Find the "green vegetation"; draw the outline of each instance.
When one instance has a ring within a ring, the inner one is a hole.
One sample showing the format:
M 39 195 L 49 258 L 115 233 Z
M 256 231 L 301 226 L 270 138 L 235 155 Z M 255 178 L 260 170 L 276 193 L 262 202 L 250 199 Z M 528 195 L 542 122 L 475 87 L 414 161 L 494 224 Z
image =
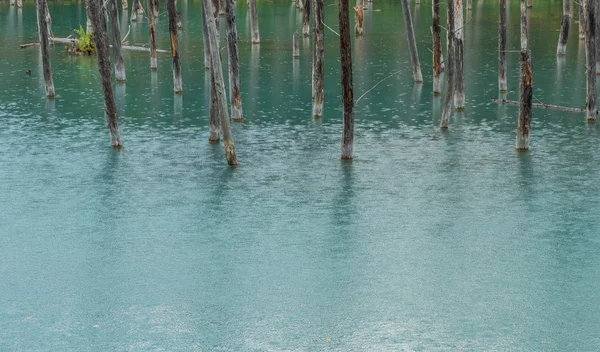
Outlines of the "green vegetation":
M 77 41 L 76 39 L 75 49 L 80 52 L 91 54 L 95 52 L 95 47 L 92 38 L 92 32 L 90 31 L 86 32 L 84 28 L 80 25 L 79 29 L 75 29 L 74 31 L 78 36 Z

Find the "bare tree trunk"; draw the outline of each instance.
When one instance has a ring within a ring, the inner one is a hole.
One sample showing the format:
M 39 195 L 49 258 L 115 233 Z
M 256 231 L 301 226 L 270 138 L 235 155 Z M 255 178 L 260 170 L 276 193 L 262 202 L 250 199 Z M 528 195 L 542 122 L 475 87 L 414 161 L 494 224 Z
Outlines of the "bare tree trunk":
M 157 0 L 151 0 L 152 2 L 152 8 L 155 20 L 159 15 L 159 1 Z
M 127 9 L 128 7 L 128 1 L 126 0 L 122 0 L 122 9 Z
M 226 11 L 226 1 L 228 0 L 219 0 L 219 15 L 225 15 Z
M 109 0 L 108 6 L 109 8 L 109 13 L 113 43 L 114 66 L 115 72 L 116 82 L 126 82 L 126 76 L 124 62 L 123 57 L 121 51 L 121 43 L 120 26 L 118 18 L 118 13 L 116 0 Z
M 454 61 L 455 51 L 455 41 L 454 34 L 455 30 L 454 23 L 455 25 L 454 12 L 455 14 L 454 5 L 454 0 L 447 0 L 447 45 L 446 68 L 446 77 L 444 102 L 440 125 L 440 129 L 447 129 L 449 120 L 452 113 L 452 107 L 454 91 L 454 71 L 455 65 Z
M 579 18 L 579 38 L 584 40 L 585 36 L 585 25 L 584 12 L 583 10 L 584 6 L 583 2 L 586 0 L 578 0 L 578 5 L 579 15 L 578 20 Z
M 226 158 L 229 165 L 234 166 L 238 165 L 235 149 L 233 135 L 232 136 L 229 120 L 229 115 L 227 109 L 227 104 L 225 90 L 225 86 L 222 72 L 222 68 L 219 50 L 219 45 L 217 41 L 216 34 L 217 29 L 215 23 L 214 17 L 210 16 L 207 16 L 207 26 L 209 30 L 209 45 L 211 56 L 211 70 L 214 74 L 215 78 L 214 82 L 217 99 L 224 144 Z M 203 0 L 203 6 L 205 10 L 209 10 L 211 6 L 210 0 Z M 212 11 L 207 11 L 205 12 L 209 13 Z
M 205 6 L 205 0 L 201 0 L 202 2 L 203 37 L 204 41 L 205 69 L 209 70 L 210 80 L 210 90 L 209 113 L 209 143 L 217 143 L 220 139 L 220 131 L 221 129 L 219 111 L 218 99 L 216 90 L 215 75 L 212 65 L 210 41 L 210 36 L 209 19 L 214 19 L 212 12 L 212 6 Z
M 243 121 L 244 119 L 242 107 L 241 90 L 239 68 L 238 39 L 236 24 L 236 5 L 235 0 L 226 0 L 225 6 L 226 16 L 226 25 L 229 60 L 229 88 L 231 103 L 231 116 L 233 121 Z
M 595 121 L 597 112 L 596 109 L 596 75 L 594 67 L 596 60 L 596 50 L 595 46 L 596 28 L 596 21 L 595 0 L 584 0 L 585 4 L 584 8 L 585 24 L 585 37 L 586 59 L 586 74 L 587 78 L 586 85 L 586 89 L 587 93 L 586 98 L 586 117 L 588 121 Z
M 103 89 L 105 104 L 105 115 L 110 133 L 112 147 L 118 147 L 122 146 L 120 136 L 117 110 L 114 97 L 111 76 L 111 68 L 109 54 L 109 48 L 106 23 L 107 23 L 101 0 L 89 0 L 88 8 L 88 12 L 92 22 L 93 37 L 95 44 L 97 56 L 98 67 Z
M 343 109 L 343 129 L 341 153 L 341 159 L 350 161 L 353 157 L 353 142 L 354 120 L 354 106 L 353 93 L 352 70 L 350 35 L 349 14 L 349 9 L 348 0 L 338 0 L 338 7 L 339 28 L 340 42 L 340 52 L 341 78 Z
M 137 21 L 137 11 L 139 0 L 133 0 L 132 7 L 132 9 L 130 21 L 134 22 Z
M 303 0 L 296 0 L 296 6 L 299 10 L 303 10 L 304 8 L 304 4 Z
M 441 57 L 442 53 L 441 42 L 440 11 L 440 0 L 433 0 L 432 5 L 432 25 L 433 47 L 433 95 L 441 95 L 441 82 L 440 78 L 441 68 Z
M 561 22 L 561 28 L 559 36 L 559 39 L 557 47 L 557 55 L 561 56 L 566 54 L 566 47 L 568 38 L 570 23 L 570 2 L 573 0 L 563 0 L 563 14 Z
M 167 9 L 168 15 L 168 21 L 170 36 L 171 45 L 172 63 L 174 90 L 175 94 L 182 94 L 182 81 L 181 68 L 178 45 L 177 13 L 175 2 L 175 0 L 166 0 Z
M 215 20 L 215 25 L 217 30 L 216 33 L 217 43 L 220 43 L 220 20 L 219 16 L 220 10 L 220 1 L 222 0 L 212 0 L 212 14 Z
M 256 44 L 260 43 L 260 39 L 258 23 L 258 18 L 256 4 L 256 0 L 249 0 L 250 13 L 251 17 L 251 28 L 252 44 Z
M 355 8 L 354 6 L 355 18 L 355 34 L 360 37 L 363 33 L 363 10 L 362 5 L 358 4 Z
M 597 34 L 600 33 L 600 21 L 597 20 L 600 16 L 600 7 L 597 1 L 594 5 L 595 13 L 595 33 L 596 33 L 595 37 L 596 63 L 596 74 L 600 76 L 600 36 Z
M 420 66 L 416 44 L 413 26 L 410 11 L 408 4 L 408 0 L 401 0 L 402 7 L 404 15 L 404 19 L 407 35 L 410 52 L 412 69 L 413 73 L 414 81 L 418 83 L 424 82 L 421 71 Z
M 202 17 L 202 22 L 203 42 L 204 64 L 206 70 L 210 69 L 211 65 L 210 59 L 209 40 L 208 30 L 207 23 L 207 14 L 204 9 L 204 7 L 203 6 L 201 15 Z
M 527 8 L 532 8 L 533 6 L 533 0 L 527 0 Z
M 311 1 L 313 0 L 305 0 L 305 5 L 304 3 L 305 10 L 303 16 L 303 23 L 302 32 L 304 37 L 308 37 L 309 36 L 310 28 L 310 21 L 311 5 Z
M 22 8 L 22 0 L 17 0 L 17 6 L 18 8 Z
M 55 98 L 55 91 L 53 81 L 51 64 L 49 47 L 50 49 L 48 33 L 48 24 L 46 20 L 46 0 L 37 0 L 37 13 L 38 31 L 42 61 L 46 95 L 49 98 Z
M 10 0 L 10 6 L 15 6 L 15 0 Z
M 528 47 L 528 32 L 527 13 L 525 0 L 520 0 L 521 6 L 521 18 L 520 16 L 521 31 L 520 73 L 519 104 L 518 129 L 517 131 L 516 150 L 524 151 L 529 149 L 529 136 L 531 127 L 532 113 L 532 79 L 533 81 L 532 69 Z
M 86 32 L 88 33 L 92 32 L 92 24 L 90 16 L 88 9 L 89 5 L 89 0 L 85 0 L 86 8 Z
M 299 35 L 297 31 L 293 34 L 293 58 L 298 58 L 300 57 L 299 46 Z
M 455 12 L 454 16 L 455 24 L 455 74 L 454 81 L 455 79 L 454 96 L 454 106 L 455 110 L 460 111 L 464 110 L 465 106 L 464 85 L 464 33 L 463 28 L 464 24 L 463 17 L 463 7 L 462 0 L 455 0 L 455 6 L 454 8 Z
M 498 45 L 498 76 L 499 92 L 507 92 L 506 69 L 507 71 L 506 54 L 507 37 L 506 35 L 507 31 L 506 8 L 506 0 L 499 0 L 499 22 Z
M 467 0 L 467 10 L 472 10 L 472 0 Z
M 149 25 L 150 43 L 150 66 L 152 71 L 157 71 L 156 43 L 155 22 L 155 17 L 156 9 L 154 8 L 155 2 L 154 0 L 148 0 L 147 7 L 147 13 Z
M 312 77 L 313 118 L 317 119 L 321 117 L 324 103 L 324 0 L 314 0 L 313 25 L 314 47 L 313 54 Z

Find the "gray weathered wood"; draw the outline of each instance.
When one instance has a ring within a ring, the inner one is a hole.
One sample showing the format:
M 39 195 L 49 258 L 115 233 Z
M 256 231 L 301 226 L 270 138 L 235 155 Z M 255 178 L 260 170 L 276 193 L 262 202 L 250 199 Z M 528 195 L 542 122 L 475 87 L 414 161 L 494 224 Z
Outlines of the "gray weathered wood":
M 454 79 L 455 84 L 454 91 L 454 109 L 458 111 L 464 110 L 465 106 L 464 83 L 464 33 L 463 28 L 464 24 L 463 15 L 463 4 L 462 0 L 455 0 L 454 14 L 455 28 L 455 32 L 454 36 L 455 42 L 455 55 L 454 62 L 455 66 Z
M 211 69 L 210 68 L 210 59 L 209 40 L 207 22 L 207 15 L 208 15 L 205 11 L 203 6 L 201 13 L 202 24 L 203 44 L 204 62 L 205 70 Z
M 525 0 L 520 0 L 521 5 L 520 20 L 520 35 L 521 33 L 520 39 L 521 51 L 525 53 L 528 49 L 528 24 L 526 10 Z
M 530 8 L 530 10 L 533 6 L 533 0 L 527 0 L 527 8 Z
M 128 0 L 122 0 L 122 9 L 127 9 L 128 7 Z
M 120 25 L 118 17 L 117 3 L 116 0 L 108 0 L 109 13 L 111 29 L 112 38 L 113 54 L 115 77 L 117 82 L 126 82 L 126 77 L 124 61 L 121 50 L 121 44 Z
M 157 0 L 152 0 L 152 8 L 154 16 L 154 19 L 158 18 L 159 14 L 159 1 Z M 150 12 L 150 7 L 149 10 Z
M 570 4 L 572 0 L 563 0 L 563 13 L 561 21 L 561 27 L 559 35 L 559 38 L 557 46 L 557 55 L 562 56 L 566 54 L 566 47 L 568 39 L 569 30 L 570 24 L 570 12 L 571 14 Z
M 507 92 L 507 84 L 506 77 L 507 65 L 506 61 L 507 39 L 507 27 L 506 0 L 499 0 L 499 19 L 498 42 L 498 83 L 500 92 Z
M 454 92 L 454 70 L 455 66 L 454 62 L 455 52 L 455 41 L 454 34 L 455 30 L 454 25 L 455 24 L 454 17 L 454 0 L 447 0 L 447 48 L 445 78 L 445 91 L 443 107 L 440 124 L 440 129 L 447 129 L 448 127 L 449 119 L 452 113 L 452 108 Z
M 585 37 L 585 24 L 583 8 L 584 6 L 583 1 L 585 0 L 578 0 L 578 17 L 579 27 L 578 25 L 579 31 L 579 39 L 584 39 Z
M 55 91 L 53 81 L 50 54 L 50 49 L 48 31 L 48 24 L 46 18 L 46 0 L 37 0 L 37 13 L 38 33 L 40 41 L 40 49 L 42 60 L 43 72 L 45 84 L 45 90 L 47 98 L 55 98 Z
M 137 9 L 139 8 L 139 0 L 133 0 L 132 7 L 132 9 L 130 21 L 134 22 L 137 21 L 137 17 L 138 13 Z
M 156 34 L 155 23 L 156 9 L 153 7 L 156 5 L 154 0 L 147 0 L 147 13 L 149 25 L 150 43 L 150 67 L 152 71 L 157 71 L 158 65 L 157 67 L 156 44 Z
M 215 20 L 215 25 L 217 30 L 216 33 L 217 43 L 220 43 L 220 16 L 219 18 L 220 10 L 221 0 L 212 0 L 212 13 Z
M 441 57 L 442 53 L 441 40 L 440 12 L 440 11 L 440 0 L 432 0 L 432 26 L 433 48 L 433 95 L 441 95 L 441 81 L 440 77 L 441 71 Z
M 529 149 L 529 138 L 531 126 L 532 114 L 532 84 L 533 78 L 532 69 L 528 47 L 528 34 L 527 11 L 525 0 L 520 0 L 521 8 L 520 25 L 521 23 L 521 41 L 520 64 L 519 106 L 518 125 L 516 143 L 516 149 L 520 151 L 524 151 Z
M 404 16 L 404 21 L 406 29 L 410 53 L 411 62 L 414 80 L 415 82 L 419 83 L 423 82 L 423 79 L 420 67 L 413 26 L 410 11 L 408 4 L 408 0 L 401 0 L 402 8 Z
M 226 0 L 225 4 L 226 20 L 226 26 L 228 47 L 229 63 L 229 89 L 231 104 L 231 116 L 233 121 L 243 121 L 244 118 L 242 106 L 239 64 L 238 37 L 236 25 L 236 5 L 235 0 Z
M 258 21 L 258 16 L 257 11 L 256 0 L 248 0 L 249 2 L 250 11 L 251 23 L 251 36 L 252 44 L 256 44 L 260 43 L 260 39 Z
M 88 9 L 89 5 L 89 0 L 85 0 L 86 8 L 86 32 L 92 32 L 92 22 L 89 13 Z
M 595 28 L 595 46 L 596 74 L 600 76 L 600 35 L 597 34 L 600 33 L 600 21 L 598 21 L 598 18 L 600 18 L 600 7 L 598 3 L 598 0 L 596 0 L 596 2 L 594 5 L 595 13 L 595 17 L 594 15 L 596 25 Z
M 353 143 L 354 121 L 354 104 L 353 93 L 352 70 L 351 49 L 350 36 L 349 9 L 348 0 L 338 0 L 338 13 L 340 45 L 341 80 L 343 109 L 343 128 L 341 154 L 341 160 L 351 160 L 353 157 Z
M 304 37 L 308 37 L 309 36 L 310 28 L 310 23 L 311 5 L 311 1 L 313 0 L 305 0 L 304 6 L 303 23 L 302 32 Z
M 182 78 L 178 44 L 177 12 L 176 7 L 175 0 L 166 0 L 167 9 L 168 17 L 168 24 L 170 36 L 171 46 L 172 66 L 173 76 L 174 90 L 175 94 L 182 94 Z
M 596 21 L 595 0 L 584 0 L 585 32 L 586 64 L 586 117 L 588 121 L 596 121 L 596 74 L 595 70 L 596 56 L 595 40 L 596 34 Z
M 299 44 L 299 35 L 297 31 L 293 33 L 293 58 L 298 58 L 300 57 Z
M 317 119 L 322 116 L 324 100 L 324 0 L 314 0 L 313 7 L 313 41 L 314 48 L 313 52 L 312 73 L 312 90 L 313 110 L 312 112 L 313 118 Z
M 23 4 L 22 6 L 22 0 L 17 0 L 17 6 L 18 8 L 22 8 Z
M 472 10 L 472 0 L 467 0 L 467 10 Z

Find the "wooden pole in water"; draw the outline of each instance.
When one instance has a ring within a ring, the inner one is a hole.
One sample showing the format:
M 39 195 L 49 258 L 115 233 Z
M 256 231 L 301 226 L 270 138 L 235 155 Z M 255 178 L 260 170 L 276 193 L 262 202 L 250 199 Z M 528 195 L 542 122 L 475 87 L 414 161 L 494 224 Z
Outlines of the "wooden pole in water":
M 48 25 L 46 18 L 46 0 L 37 0 L 37 12 L 38 32 L 40 43 L 40 49 L 41 53 L 45 86 L 46 96 L 49 98 L 55 98 L 55 91 L 53 81 L 49 48 Z
M 221 129 L 219 113 L 219 108 L 216 89 L 215 76 L 214 70 L 212 68 L 213 64 L 212 63 L 210 41 L 210 29 L 207 22 L 212 18 L 214 20 L 211 7 L 205 5 L 205 0 L 202 0 L 202 12 L 204 47 L 205 69 L 209 70 L 210 80 L 209 120 L 209 138 L 208 136 L 209 143 L 217 143 L 220 139 L 220 131 Z
M 499 92 L 507 92 L 507 88 L 506 73 L 507 69 L 506 56 L 507 35 L 506 37 L 507 30 L 506 9 L 506 0 L 499 0 L 499 21 L 498 44 L 498 76 Z
M 151 0 L 153 4 L 152 3 L 152 8 L 155 20 L 159 15 L 159 1 L 157 0 Z
M 106 19 L 101 0 L 89 0 L 88 6 L 88 10 L 92 23 L 93 39 L 95 43 L 99 73 L 101 78 L 105 104 L 105 115 L 110 134 L 112 147 L 118 147 L 122 146 L 120 136 L 117 111 L 113 91 L 111 76 L 111 68 L 109 54 L 109 48 L 107 32 Z
M 578 4 L 579 18 L 578 16 L 579 22 L 579 38 L 581 39 L 585 39 L 585 23 L 583 7 L 584 7 L 584 3 L 582 3 L 586 0 L 578 0 Z
M 355 34 L 360 37 L 363 33 L 363 8 L 360 4 L 355 7 L 354 6 L 355 18 Z
M 353 142 L 354 120 L 354 106 L 353 93 L 352 70 L 350 35 L 349 14 L 349 9 L 348 0 L 338 0 L 338 7 L 339 30 L 340 42 L 340 52 L 341 78 L 343 109 L 343 128 L 341 154 L 341 160 L 351 160 L 353 157 Z
M 600 76 L 600 36 L 597 34 L 600 33 L 600 21 L 597 20 L 600 16 L 600 7 L 597 1 L 594 5 L 595 13 L 595 17 L 594 15 L 596 27 L 595 28 L 595 46 L 596 74 Z
M 220 19 L 219 15 L 220 11 L 220 1 L 222 0 L 212 0 L 212 14 L 215 20 L 215 25 L 217 30 L 216 33 L 217 43 L 220 43 Z
M 413 26 L 410 11 L 408 4 L 408 0 L 401 0 L 402 8 L 404 15 L 404 19 L 407 35 L 410 52 L 412 69 L 413 73 L 414 81 L 418 83 L 424 82 L 421 71 L 420 66 L 416 44 Z
M 533 77 L 532 72 L 532 68 L 528 46 L 528 33 L 527 12 L 525 0 L 520 0 L 521 6 L 521 18 L 520 16 L 521 31 L 520 73 L 519 103 L 518 128 L 516 142 L 516 149 L 519 151 L 525 151 L 529 149 L 529 136 L 531 127 L 532 113 L 532 83 Z
M 175 0 L 166 0 L 167 9 L 168 15 L 168 23 L 171 43 L 172 65 L 173 76 L 174 90 L 175 94 L 182 94 L 182 81 L 181 68 L 178 45 L 177 13 L 175 2 Z
M 155 21 L 155 13 L 156 11 L 154 7 L 156 2 L 153 0 L 147 0 L 147 13 L 149 25 L 150 43 L 150 66 L 152 71 L 157 71 L 157 66 L 156 45 Z
M 464 110 L 465 106 L 464 85 L 464 33 L 463 28 L 464 24 L 463 17 L 463 5 L 462 0 L 455 0 L 454 14 L 455 28 L 455 32 L 454 36 L 455 40 L 455 75 L 454 79 L 455 83 L 454 92 L 454 106 L 455 110 L 460 111 Z
M 120 26 L 118 16 L 117 4 L 116 0 L 109 0 L 108 3 L 112 38 L 114 61 L 115 77 L 117 82 L 126 82 L 126 76 L 124 62 L 121 50 L 121 43 Z
M 17 6 L 18 8 L 22 8 L 22 0 L 17 0 Z
M 317 119 L 321 117 L 322 115 L 324 100 L 324 0 L 314 0 L 313 25 L 314 48 L 313 52 L 312 81 L 313 118 Z
M 303 16 L 303 23 L 302 32 L 304 37 L 308 37 L 309 36 L 310 28 L 310 21 L 311 5 L 311 1 L 313 0 L 306 0 L 304 6 L 305 10 Z
M 137 11 L 139 0 L 133 0 L 132 7 L 132 9 L 130 21 L 134 22 L 137 21 Z
M 128 7 L 128 0 L 122 0 L 122 9 L 127 9 Z
M 86 33 L 88 33 L 92 32 L 92 23 L 89 12 L 88 8 L 89 6 L 89 0 L 85 0 L 86 8 Z
M 440 128 L 443 129 L 447 129 L 449 120 L 452 113 L 452 109 L 454 90 L 454 71 L 455 65 L 454 61 L 455 53 L 454 22 L 454 0 L 447 0 L 447 48 L 445 80 L 445 92 L 443 108 L 441 117 Z
M 252 44 L 256 44 L 260 43 L 260 39 L 258 23 L 258 17 L 257 13 L 256 0 L 249 0 L 250 11 L 251 23 L 251 36 Z
M 15 0 L 10 0 L 10 6 L 15 6 Z
M 596 75 L 594 67 L 596 60 L 596 51 L 595 44 L 596 31 L 595 0 L 584 0 L 585 32 L 586 64 L 586 75 L 587 79 L 586 84 L 586 117 L 588 121 L 596 121 Z
M 441 42 L 440 11 L 440 0 L 433 0 L 432 5 L 432 26 L 433 48 L 433 95 L 441 95 L 441 82 L 440 78 L 441 68 L 441 57 L 442 53 Z
M 203 45 L 204 61 L 205 70 L 209 70 L 211 66 L 210 56 L 209 43 L 209 39 L 207 21 L 207 13 L 205 12 L 204 5 L 201 12 L 202 22 Z
M 209 45 L 212 63 L 211 66 L 211 70 L 214 74 L 215 78 L 214 82 L 217 99 L 224 144 L 226 158 L 229 165 L 234 166 L 238 165 L 235 149 L 233 135 L 232 136 L 229 120 L 229 115 L 227 111 L 227 104 L 225 92 L 225 86 L 222 72 L 222 68 L 219 50 L 219 45 L 216 36 L 216 27 L 214 17 L 208 16 L 207 24 L 209 31 Z M 210 0 L 203 0 L 204 9 L 209 10 L 211 6 Z M 211 11 L 207 11 L 209 14 Z
M 238 37 L 236 25 L 236 4 L 235 0 L 226 0 L 225 4 L 226 20 L 226 25 L 229 60 L 229 90 L 231 102 L 231 116 L 233 121 L 240 122 L 244 120 L 242 105 L 239 66 Z
M 467 0 L 467 10 L 472 10 L 472 0 Z
M 572 0 L 563 0 L 563 15 L 561 21 L 561 26 L 557 48 L 557 55 L 562 56 L 566 54 L 566 47 L 568 38 L 570 23 L 570 4 Z
M 297 31 L 293 34 L 293 58 L 298 58 L 300 57 L 299 46 L 299 35 Z

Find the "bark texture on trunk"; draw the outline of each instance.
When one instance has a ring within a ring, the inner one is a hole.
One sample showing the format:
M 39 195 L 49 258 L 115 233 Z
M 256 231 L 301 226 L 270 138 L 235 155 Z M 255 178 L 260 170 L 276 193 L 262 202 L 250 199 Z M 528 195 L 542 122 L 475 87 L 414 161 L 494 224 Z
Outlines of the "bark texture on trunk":
M 516 149 L 524 151 L 529 149 L 529 136 L 531 127 L 532 109 L 532 79 L 533 81 L 532 69 L 528 47 L 528 33 L 527 12 L 525 0 L 520 0 L 521 6 L 521 14 L 520 18 L 521 32 L 520 72 L 519 101 L 519 107 L 518 126 L 516 142 Z
M 455 52 L 454 23 L 454 0 L 447 0 L 447 51 L 445 77 L 445 93 L 442 113 L 440 125 L 440 129 L 447 129 L 448 127 L 449 119 L 452 113 L 452 109 L 454 90 L 454 70 L 455 66 L 454 61 Z
M 311 5 L 311 1 L 313 0 L 305 0 L 305 4 L 304 5 L 305 9 L 303 16 L 303 23 L 302 32 L 304 37 L 308 37 L 309 36 L 310 28 L 310 21 Z
M 152 71 L 156 71 L 157 69 L 156 43 L 155 22 L 155 15 L 156 9 L 154 8 L 155 4 L 155 0 L 148 0 L 147 5 L 147 12 L 149 25 L 150 43 L 150 66 Z
M 252 44 L 256 44 L 260 43 L 260 39 L 258 21 L 257 9 L 256 4 L 256 0 L 249 0 L 250 13 L 251 21 L 251 36 Z
M 41 53 L 46 96 L 49 98 L 55 98 L 55 91 L 53 81 L 50 54 L 50 49 L 48 31 L 48 24 L 46 20 L 46 0 L 37 0 L 37 12 L 38 32 L 40 43 L 40 49 Z
M 440 13 L 440 0 L 433 0 L 432 5 L 432 26 L 433 48 L 433 95 L 441 95 L 441 82 L 440 78 L 441 68 L 441 57 L 442 53 L 441 40 Z
M 299 36 L 298 32 L 295 32 L 293 35 L 293 58 L 298 58 L 300 57 L 299 44 Z
M 506 4 L 506 0 L 499 0 L 499 20 L 498 43 L 498 76 L 499 92 L 507 92 L 506 69 L 507 71 L 506 55 L 507 35 L 506 37 L 507 29 Z
M 324 99 L 324 18 L 324 0 L 314 0 L 313 27 L 314 44 L 312 72 L 312 80 L 313 118 L 320 118 L 322 114 Z
M 220 11 L 220 5 L 221 0 L 212 0 L 212 13 L 215 20 L 216 32 L 217 43 L 221 44 L 220 43 L 220 19 L 219 15 Z
M 171 44 L 172 66 L 173 75 L 174 91 L 177 95 L 182 93 L 182 80 L 180 59 L 179 55 L 178 40 L 177 15 L 175 0 L 166 0 L 167 9 L 168 15 L 168 22 L 170 37 Z
M 561 56 L 566 54 L 566 47 L 568 39 L 569 30 L 570 24 L 570 2 L 573 0 L 563 0 L 563 15 L 561 21 L 561 26 L 557 48 L 557 55 Z
M 204 64 L 206 70 L 210 69 L 210 62 L 209 39 L 207 21 L 207 14 L 205 11 L 204 6 L 201 11 L 203 42 Z
M 596 74 L 595 70 L 596 56 L 596 45 L 595 41 L 596 33 L 596 13 L 595 9 L 596 5 L 594 0 L 584 0 L 585 4 L 584 8 L 585 24 L 585 37 L 586 59 L 586 117 L 588 121 L 595 121 L 597 112 L 596 109 Z
M 214 17 L 208 16 L 207 26 L 209 30 L 209 45 L 211 56 L 211 70 L 214 74 L 215 79 L 214 82 L 215 90 L 223 137 L 224 146 L 226 158 L 229 165 L 234 166 L 238 164 L 235 150 L 234 141 L 230 126 L 229 115 L 227 109 L 227 101 L 225 91 L 225 87 L 219 50 L 219 44 L 217 41 L 216 33 L 217 29 Z M 209 10 L 211 6 L 210 0 L 203 0 L 204 9 Z M 207 11 L 207 13 L 211 13 L 211 11 Z
M 600 21 L 599 23 L 598 19 L 600 16 L 600 7 L 597 1 L 594 5 L 595 15 L 594 17 L 596 26 L 595 27 L 595 47 L 596 53 L 595 51 L 596 67 L 596 74 L 600 76 L 600 36 L 597 34 L 600 33 Z
M 92 32 L 92 23 L 89 12 L 88 7 L 89 9 L 89 0 L 85 0 L 86 8 L 86 32 Z
M 226 25 L 229 60 L 229 88 L 231 103 L 231 116 L 233 121 L 243 121 L 244 117 L 243 115 L 241 93 L 240 83 L 239 64 L 238 41 L 238 37 L 236 25 L 236 5 L 235 0 L 226 0 L 225 6 L 226 18 Z
M 585 36 L 585 22 L 583 9 L 584 5 L 583 2 L 586 0 L 578 0 L 578 9 L 579 17 L 578 15 L 579 23 L 579 38 L 584 40 Z
M 455 110 L 462 111 L 465 107 L 464 82 L 464 33 L 463 28 L 464 24 L 463 15 L 463 5 L 462 0 L 455 0 L 454 14 L 455 26 L 455 60 L 454 58 L 455 66 L 455 75 L 454 79 L 455 83 L 454 100 L 454 106 Z
M 343 128 L 341 154 L 341 160 L 351 160 L 353 157 L 353 142 L 354 120 L 354 106 L 353 93 L 352 70 L 350 35 L 349 12 L 348 0 L 338 0 L 338 7 L 339 30 L 340 40 L 340 53 L 341 75 L 341 80 L 343 107 Z
M 423 79 L 420 67 L 413 26 L 410 11 L 408 4 L 408 0 L 401 0 L 402 7 L 404 16 L 404 21 L 406 29 L 408 42 L 410 51 L 411 62 L 414 80 L 415 82 L 419 83 L 423 82 Z
M 112 38 L 114 66 L 115 73 L 115 77 L 117 82 L 125 82 L 126 78 L 125 67 L 121 49 L 121 43 L 120 26 L 118 16 L 117 4 L 116 0 L 109 0 L 108 4 Z
M 105 116 L 110 134 L 111 144 L 114 148 L 122 146 L 119 129 L 117 110 L 113 90 L 111 76 L 111 67 L 109 55 L 109 46 L 107 32 L 106 19 L 101 0 L 89 0 L 89 6 L 88 10 L 92 23 L 93 38 L 96 49 L 99 74 L 101 79 L 104 96 Z

